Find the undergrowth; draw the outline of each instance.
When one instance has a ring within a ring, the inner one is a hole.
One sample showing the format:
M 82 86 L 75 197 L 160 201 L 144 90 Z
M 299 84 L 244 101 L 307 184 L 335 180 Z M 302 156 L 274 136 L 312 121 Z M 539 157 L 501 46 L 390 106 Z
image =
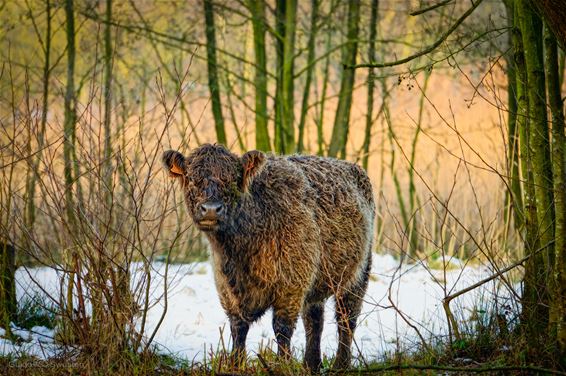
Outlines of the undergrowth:
M 521 344 L 523 340 L 519 331 L 512 331 L 504 335 L 498 326 L 496 317 L 484 322 L 489 325 L 474 333 L 465 333 L 460 341 L 437 340 L 425 347 L 382 354 L 379 359 L 369 362 L 359 358 L 354 361 L 355 366 L 348 370 L 332 371 L 334 358 L 324 357 L 320 374 L 369 374 L 392 375 L 470 375 L 474 374 L 499 375 L 566 374 L 547 365 L 529 364 L 525 362 Z M 281 360 L 270 348 L 263 348 L 257 353 L 249 354 L 245 362 L 237 365 L 225 350 L 211 350 L 201 361 L 189 360 L 180 356 L 149 351 L 143 353 L 125 352 L 117 363 L 103 368 L 96 368 L 87 354 L 71 355 L 46 360 L 42 360 L 24 355 L 19 357 L 10 356 L 0 357 L 0 374 L 49 376 L 54 375 L 188 375 L 308 375 L 308 371 L 303 367 L 299 354 L 289 360 Z
M 518 314 L 505 305 L 501 305 L 496 309 L 490 305 L 484 305 L 480 303 L 466 320 L 461 320 L 462 325 L 459 338 L 435 337 L 428 339 L 428 343 L 422 343 L 410 348 L 399 347 L 394 351 L 384 353 L 370 361 L 359 357 L 353 360 L 354 368 L 337 372 L 352 374 L 412 375 L 493 374 L 529 375 L 534 374 L 566 374 L 550 361 L 549 355 L 541 349 L 540 364 L 527 363 L 525 351 L 525 339 L 522 333 Z M 302 366 L 302 354 L 296 352 L 291 359 L 281 359 L 271 350 L 271 346 L 261 346 L 258 352 L 250 352 L 243 362 L 237 364 L 230 355 L 225 342 L 221 340 L 217 347 L 209 349 L 202 359 L 189 359 L 173 354 L 165 354 L 154 347 L 140 353 L 127 348 L 112 364 L 101 364 L 93 354 L 77 349 L 46 360 L 23 354 L 10 354 L 0 357 L 0 374 L 13 375 L 155 375 L 305 375 L 309 372 Z M 31 328 L 38 325 L 53 327 L 54 316 L 37 297 L 31 297 L 20 303 L 18 327 Z M 320 374 L 336 374 L 332 369 L 333 357 L 324 356 Z

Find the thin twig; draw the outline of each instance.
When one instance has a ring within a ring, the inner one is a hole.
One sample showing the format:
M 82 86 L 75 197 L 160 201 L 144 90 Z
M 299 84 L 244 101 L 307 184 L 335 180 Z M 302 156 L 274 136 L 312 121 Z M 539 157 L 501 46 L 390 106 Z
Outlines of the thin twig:
M 420 15 L 438 8 L 448 4 L 452 2 L 454 0 L 445 0 L 435 4 L 431 5 L 417 10 L 410 13 L 411 16 L 415 16 Z

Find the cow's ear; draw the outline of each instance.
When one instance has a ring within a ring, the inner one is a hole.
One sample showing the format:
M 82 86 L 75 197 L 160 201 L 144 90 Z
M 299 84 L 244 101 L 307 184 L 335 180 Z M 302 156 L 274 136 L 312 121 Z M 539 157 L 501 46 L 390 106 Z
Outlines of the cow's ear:
M 163 153 L 162 160 L 165 168 L 168 170 L 170 177 L 180 177 L 184 175 L 185 167 L 185 158 L 182 154 L 177 151 L 172 150 L 168 150 Z
M 241 190 L 246 193 L 249 188 L 254 177 L 260 172 L 266 161 L 266 155 L 260 151 L 253 150 L 245 153 L 241 158 L 242 162 L 243 169 Z

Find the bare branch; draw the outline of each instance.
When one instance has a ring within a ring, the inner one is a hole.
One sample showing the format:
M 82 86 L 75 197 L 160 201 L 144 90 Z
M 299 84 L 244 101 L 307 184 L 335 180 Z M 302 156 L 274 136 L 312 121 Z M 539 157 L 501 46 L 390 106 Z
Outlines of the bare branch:
M 467 17 L 471 15 L 476 8 L 481 4 L 482 0 L 477 0 L 472 6 L 436 41 L 431 45 L 420 51 L 412 55 L 402 59 L 391 62 L 379 63 L 373 63 L 359 64 L 351 66 L 345 66 L 345 68 L 355 69 L 360 68 L 377 68 L 390 67 L 400 65 L 406 63 L 429 53 L 433 51 L 445 41 L 463 22 Z

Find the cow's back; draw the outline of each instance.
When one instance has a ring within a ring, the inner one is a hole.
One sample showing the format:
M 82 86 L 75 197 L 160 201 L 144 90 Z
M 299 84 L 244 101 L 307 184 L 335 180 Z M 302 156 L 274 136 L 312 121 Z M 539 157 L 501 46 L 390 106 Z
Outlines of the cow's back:
M 313 290 L 313 299 L 318 298 L 322 299 L 341 289 L 346 289 L 360 278 L 370 259 L 375 211 L 375 206 L 371 184 L 366 172 L 355 164 L 345 161 L 313 156 L 290 156 L 289 160 L 302 170 L 309 183 L 316 193 L 315 203 L 313 209 L 320 232 L 322 248 L 321 253 L 321 263 L 318 277 Z

